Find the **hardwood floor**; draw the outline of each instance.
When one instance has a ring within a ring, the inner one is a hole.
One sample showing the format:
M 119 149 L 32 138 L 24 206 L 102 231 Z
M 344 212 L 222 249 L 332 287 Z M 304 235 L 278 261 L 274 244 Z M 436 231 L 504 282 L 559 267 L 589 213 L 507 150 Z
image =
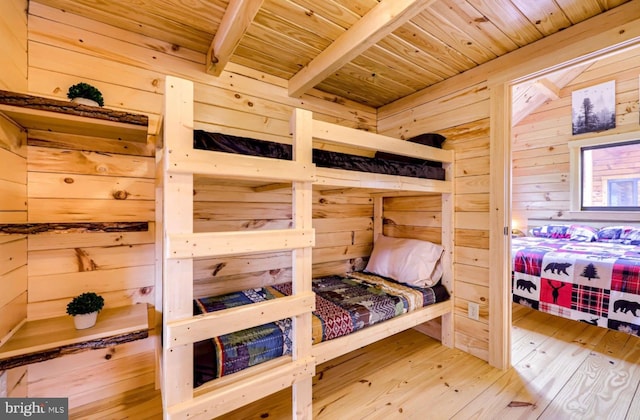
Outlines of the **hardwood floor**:
M 438 342 L 411 329 L 319 366 L 314 381 L 314 419 L 393 419 L 397 418 L 464 419 L 640 419 L 640 338 L 545 314 L 514 305 L 512 336 L 512 368 L 505 371 L 494 369 L 484 362 L 461 351 L 442 347 Z M 290 419 L 290 391 L 287 390 L 226 415 L 224 419 Z M 130 415 L 117 416 L 112 406 L 103 416 L 95 408 L 90 418 L 142 418 L 134 416 L 141 412 L 157 415 L 157 411 L 132 411 Z M 156 397 L 147 407 L 160 403 Z

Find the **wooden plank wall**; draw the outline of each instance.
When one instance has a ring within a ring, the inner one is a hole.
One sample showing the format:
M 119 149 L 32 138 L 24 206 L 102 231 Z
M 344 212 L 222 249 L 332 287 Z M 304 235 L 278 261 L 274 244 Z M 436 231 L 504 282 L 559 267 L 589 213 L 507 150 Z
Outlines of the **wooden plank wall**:
M 0 89 L 21 92 L 27 92 L 27 0 L 5 0 L 2 4 L 2 11 L 0 18 L 0 54 L 2 65 L 2 71 L 0 75 Z
M 527 218 L 544 219 L 572 219 L 568 213 L 570 206 L 570 188 L 569 183 L 570 171 L 568 144 L 572 141 L 620 133 L 639 132 L 640 139 L 639 93 L 640 46 L 631 50 L 603 59 L 592 64 L 566 87 L 560 90 L 559 99 L 548 101 L 533 112 L 513 128 L 512 150 L 513 164 L 512 217 L 516 226 L 522 229 L 527 229 Z M 571 92 L 612 80 L 616 82 L 616 128 L 599 133 L 592 133 L 573 136 L 571 124 Z
M 489 339 L 488 315 L 489 295 L 489 95 L 486 83 L 476 79 L 472 85 L 465 80 L 445 85 L 422 94 L 380 109 L 378 123 L 379 133 L 405 138 L 428 132 L 440 133 L 447 138 L 442 146 L 456 151 L 454 182 L 455 196 L 454 272 L 455 310 L 455 347 L 488 361 Z M 467 317 L 467 302 L 479 303 L 480 318 L 477 322 Z M 412 200 L 409 207 L 429 209 L 435 208 L 428 198 Z
M 373 200 L 367 192 L 342 191 L 313 192 L 313 226 L 316 231 L 316 245 L 312 251 L 313 269 L 314 276 L 342 273 L 356 269 L 362 269 L 371 251 L 373 239 Z M 275 190 L 256 192 L 254 188 L 240 185 L 217 185 L 204 180 L 196 183 L 194 201 L 194 230 L 198 232 L 233 231 L 269 229 L 285 229 L 291 227 L 291 191 L 290 186 Z M 279 252 L 245 256 L 203 259 L 194 261 L 194 294 L 199 297 L 221 294 L 248 288 L 281 283 L 291 281 L 291 252 Z
M 0 223 L 25 223 L 27 219 L 27 152 L 25 132 L 21 130 L 4 118 L 0 116 L 0 181 Z M 0 343 L 4 342 L 3 338 L 7 338 L 27 319 L 27 235 L 21 234 L 0 234 Z M 21 374 L 15 374 L 9 375 L 4 372 L 0 373 L 0 382 L 5 383 L 7 395 L 19 396 L 14 389 L 17 383 L 9 378 L 22 377 L 24 373 L 24 368 Z
M 27 154 L 25 133 L 0 115 L 0 194 L 0 223 L 24 223 L 27 219 Z M 11 234 L 0 234 L 0 341 L 15 329 L 27 318 L 27 235 Z M 0 89 L 27 92 L 27 50 L 26 45 L 27 31 L 26 0 L 10 0 L 3 3 L 3 8 L 0 17 L 0 57 L 3 57 L 0 75 Z M 15 397 L 26 396 L 25 368 L 8 371 L 0 371 L 0 397 Z

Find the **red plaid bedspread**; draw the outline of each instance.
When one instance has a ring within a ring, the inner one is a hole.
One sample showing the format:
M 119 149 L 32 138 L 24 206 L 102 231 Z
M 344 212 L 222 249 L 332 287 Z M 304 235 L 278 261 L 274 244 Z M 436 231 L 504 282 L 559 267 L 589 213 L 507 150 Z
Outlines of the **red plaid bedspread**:
M 640 247 L 613 243 L 592 242 L 588 243 L 560 239 L 526 237 L 512 239 L 512 285 L 514 302 L 528 306 L 538 310 L 604 327 L 640 335 Z

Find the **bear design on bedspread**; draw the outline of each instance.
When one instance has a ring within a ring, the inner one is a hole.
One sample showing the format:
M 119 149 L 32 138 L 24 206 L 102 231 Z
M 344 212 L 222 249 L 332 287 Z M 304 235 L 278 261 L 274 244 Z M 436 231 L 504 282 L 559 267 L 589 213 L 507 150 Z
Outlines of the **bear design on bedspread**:
M 640 310 L 640 303 L 621 299 L 614 302 L 614 312 L 618 312 L 619 310 L 623 313 L 631 312 L 634 317 L 638 316 L 637 311 Z
M 640 247 L 627 244 L 600 242 L 588 243 L 552 238 L 525 238 L 513 238 L 512 267 L 513 297 L 514 301 L 544 312 L 598 326 L 629 333 L 640 336 Z
M 552 262 L 548 264 L 547 264 L 545 268 L 544 267 L 544 272 L 546 272 L 550 270 L 552 274 L 562 274 L 569 275 L 568 271 L 567 273 L 567 268 L 568 268 L 573 264 L 569 263 L 564 263 Z
M 516 285 L 517 283 L 516 288 L 518 289 L 527 290 L 528 293 L 531 293 L 533 288 L 533 290 L 537 290 L 537 286 L 531 281 L 523 279 L 518 279 Z

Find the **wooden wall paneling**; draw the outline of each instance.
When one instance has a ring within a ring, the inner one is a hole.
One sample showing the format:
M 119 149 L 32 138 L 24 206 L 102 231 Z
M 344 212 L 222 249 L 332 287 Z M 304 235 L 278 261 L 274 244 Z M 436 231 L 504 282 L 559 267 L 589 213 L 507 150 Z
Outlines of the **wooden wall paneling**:
M 0 115 L 0 148 L 7 150 L 21 157 L 25 158 L 27 155 L 27 150 L 26 146 L 27 142 L 26 131 L 25 131 L 12 121 L 7 118 L 3 115 Z M 16 159 L 14 158 L 6 157 L 9 159 Z
M 22 185 L 26 193 L 27 170 L 26 160 L 24 157 L 2 148 L 0 148 L 0 160 L 3 164 L 0 168 L 0 181 Z M 6 201 L 3 196 L 3 200 L 0 206 L 0 210 L 4 210 Z
M 27 255 L 26 251 L 27 243 L 27 238 L 23 235 L 2 235 L 0 238 L 0 296 L 0 340 L 0 344 L 6 341 L 22 322 L 26 321 L 26 305 L 27 289 L 25 286 L 27 262 Z
M 292 271 L 290 267 L 272 270 L 258 271 L 238 275 L 224 276 L 215 279 L 207 278 L 194 280 L 193 291 L 195 297 L 201 297 L 214 296 L 252 288 L 263 287 L 292 281 Z
M 486 329 L 462 330 L 458 327 L 458 320 L 462 318 L 468 320 L 467 306 L 470 301 L 479 304 L 481 312 L 481 322 L 488 323 L 488 302 L 486 298 L 489 294 L 488 267 L 490 230 L 489 217 L 489 202 L 490 198 L 489 177 L 490 170 L 488 130 L 483 126 L 488 119 L 484 118 L 477 122 L 477 126 L 470 122 L 438 130 L 448 137 L 443 146 L 456 152 L 454 180 L 455 184 L 455 195 L 453 199 L 455 212 L 454 249 L 454 257 L 455 321 L 455 347 L 469 351 L 473 350 L 478 357 L 485 357 L 488 353 L 488 337 L 484 336 Z M 482 105 L 487 113 L 487 100 Z M 486 86 L 482 82 L 479 86 L 486 90 Z M 467 293 L 468 290 L 475 290 L 475 293 Z
M 205 184 L 203 179 L 200 183 L 197 179 L 194 186 L 194 202 L 216 201 L 225 202 L 272 202 L 291 203 L 291 192 L 290 187 L 266 192 L 256 192 L 255 189 L 249 186 Z
M 59 199 L 52 202 L 52 199 L 29 198 L 29 223 L 74 222 L 97 222 L 101 221 L 122 222 L 133 222 L 143 220 L 153 220 L 155 212 L 154 201 L 132 200 L 123 201 L 119 200 L 84 200 Z
M 305 95 L 299 99 L 289 97 L 286 88 L 286 80 L 271 77 L 231 63 L 226 67 L 233 71 L 224 71 L 218 79 L 201 71 L 205 55 L 182 48 L 176 51 L 169 44 L 153 39 L 121 30 L 45 6 L 40 6 L 33 12 L 47 19 L 33 18 L 30 24 L 30 39 L 35 42 L 53 45 L 78 54 L 105 59 L 112 62 L 166 74 L 178 75 L 203 84 L 225 89 L 241 95 L 256 95 L 295 107 L 309 108 L 320 114 L 329 115 L 340 118 L 348 125 L 350 121 L 360 128 L 367 127 L 375 131 L 376 114 L 374 109 L 340 98 L 327 97 L 327 95 Z M 83 43 L 78 43 L 76 39 L 82 39 Z M 126 38 L 128 42 L 120 41 Z M 197 84 L 196 91 L 200 88 Z
M 127 267 L 113 270 L 107 269 L 86 272 L 54 274 L 30 275 L 29 280 L 29 294 L 30 302 L 34 302 L 71 297 L 86 291 L 111 292 L 115 291 L 149 287 L 153 287 L 153 270 L 150 265 L 141 265 L 136 267 Z M 52 285 L 55 285 L 55 290 L 51 290 Z
M 140 288 L 120 290 L 112 292 L 99 292 L 106 302 L 105 306 L 113 307 L 124 306 L 140 303 L 144 303 L 150 305 L 154 305 L 154 299 L 155 287 L 151 286 L 140 287 Z M 53 300 L 47 300 L 36 302 L 29 302 L 27 310 L 27 316 L 29 320 L 34 320 L 61 316 L 66 313 L 66 306 L 70 300 L 71 296 Z M 153 323 L 155 315 L 152 310 L 149 320 L 150 325 Z M 150 282 L 153 279 L 149 277 Z M 79 292 L 87 290 L 84 289 Z
M 456 263 L 455 270 L 455 275 L 456 281 L 463 281 L 472 284 L 483 286 L 488 288 L 489 284 L 489 271 L 488 267 L 479 267 L 477 266 L 459 263 Z
M 316 247 L 320 247 L 348 245 L 361 245 L 371 243 L 373 238 L 373 232 L 370 230 L 353 230 L 349 231 L 327 232 L 316 235 Z
M 63 395 L 69 398 L 69 408 L 73 408 L 99 399 L 112 397 L 154 382 L 155 378 L 155 355 L 153 351 L 153 339 L 146 339 L 113 347 L 50 360 L 29 366 L 28 377 L 28 388 L 29 396 L 43 398 Z M 136 344 L 138 347 L 127 346 L 127 344 Z M 90 355 L 90 360 L 83 356 Z M 61 382 L 61 377 L 66 379 Z
M 106 108 L 153 115 L 161 115 L 162 107 L 162 92 L 155 88 L 154 84 L 162 84 L 162 76 L 141 71 L 142 75 L 123 65 L 116 66 L 105 60 L 73 54 L 68 51 L 34 42 L 30 42 L 29 46 L 34 46 L 35 51 L 31 53 L 34 57 L 39 53 L 38 61 L 43 60 L 53 55 L 62 57 L 54 61 L 59 62 L 63 61 L 65 56 L 69 56 L 69 60 L 66 64 L 70 69 L 70 74 L 56 72 L 51 70 L 50 65 L 42 64 L 45 68 L 30 67 L 29 93 L 66 100 L 68 88 L 80 79 L 95 86 L 102 92 Z M 131 86 L 131 81 L 127 82 L 125 76 L 133 73 L 134 80 L 144 79 L 144 86 Z M 115 67 L 111 76 L 103 76 L 110 67 Z M 94 67 L 94 71 L 85 72 L 85 65 Z M 117 77 L 120 81 L 106 82 L 105 78 L 110 80 Z M 127 85 L 121 86 L 123 80 Z M 54 67 L 61 66 L 54 63 Z M 97 69 L 104 69 L 98 73 Z M 71 70 L 76 64 L 75 70 Z M 91 64 L 86 62 L 96 62 Z
M 148 223 L 148 230 L 138 231 L 96 232 L 88 232 L 84 229 L 67 229 L 63 231 L 56 230 L 49 232 L 29 235 L 28 250 L 35 251 L 92 247 L 125 246 L 147 244 L 154 244 L 155 223 Z
M 569 152 L 567 144 L 574 138 L 597 137 L 603 133 L 596 133 L 579 136 L 571 136 L 571 92 L 610 80 L 616 80 L 616 101 L 617 127 L 605 134 L 628 133 L 632 134 L 638 130 L 638 68 L 640 68 L 640 48 L 635 47 L 593 62 L 589 68 L 560 91 L 560 97 L 547 103 L 532 113 L 513 129 L 513 192 L 512 196 L 513 222 L 521 229 L 527 229 L 527 219 L 540 217 L 548 219 L 561 219 L 570 217 Z
M 146 143 L 132 142 L 125 138 L 116 141 L 94 137 L 89 134 L 73 135 L 33 131 L 30 136 L 29 169 L 33 186 L 31 200 L 34 219 L 48 221 L 53 218 L 68 220 L 65 214 L 79 209 L 78 221 L 125 219 L 133 221 L 154 221 L 154 185 L 155 169 L 153 135 Z M 32 296 L 38 300 L 28 303 L 28 317 L 36 319 L 63 314 L 70 296 L 46 296 L 46 282 L 51 281 L 64 285 L 65 294 L 73 295 L 88 287 L 97 287 L 109 306 L 119 306 L 139 302 L 155 304 L 154 227 L 152 222 L 148 232 L 70 232 L 32 235 L 30 254 L 35 258 L 57 255 L 74 255 L 94 270 L 34 275 L 29 279 L 34 286 Z M 41 15 L 51 13 L 41 21 L 30 17 L 29 47 L 30 63 L 29 91 L 49 97 L 64 98 L 68 86 L 79 79 L 88 81 L 101 89 L 110 108 L 147 113 L 151 116 L 151 134 L 155 134 L 161 111 L 164 73 L 150 66 L 146 68 L 131 66 L 129 61 L 111 60 L 102 54 L 86 54 L 87 50 L 68 48 L 44 32 L 55 27 L 67 32 L 74 24 L 85 29 L 70 31 L 90 42 L 92 31 L 104 30 L 121 39 L 130 39 L 128 32 L 102 26 L 88 20 L 77 19 L 64 12 L 42 6 L 34 2 L 30 12 Z M 69 381 L 79 388 L 69 391 L 77 404 L 125 392 L 155 382 L 153 338 L 149 338 L 147 348 L 135 359 L 114 367 L 113 375 L 97 371 L 95 376 L 82 377 L 83 367 L 78 358 L 77 376 L 54 375 L 30 384 L 30 394 L 36 394 L 43 388 L 54 388 L 51 381 Z M 186 61 L 201 56 L 184 50 L 179 53 L 167 47 L 158 49 Z M 91 262 L 98 253 L 102 260 L 96 268 Z M 48 24 L 60 20 L 69 19 L 65 24 Z M 45 28 L 43 33 L 38 35 L 39 28 Z M 37 262 L 34 273 L 39 271 Z
M 16 298 L 27 291 L 27 265 L 25 264 L 17 268 L 5 272 L 4 268 L 0 271 L 4 271 L 0 274 L 0 308 L 3 308 Z
M 26 319 L 27 311 L 27 236 L 22 234 L 0 234 L 0 344 L 4 343 Z M 27 186 L 26 133 L 6 118 L 0 116 L 0 188 L 0 223 L 24 223 L 27 219 Z M 14 1 L 7 5 L 0 22 L 0 32 L 9 31 L 0 49 L 11 48 L 10 44 L 17 43 L 23 30 L 19 26 L 25 24 L 24 16 L 20 16 L 22 2 Z M 17 79 L 13 78 L 11 70 L 7 70 L 0 79 L 0 87 L 26 90 L 26 79 L 19 81 L 21 76 Z M 22 395 L 22 388 L 14 392 L 15 385 L 12 374 L 4 373 L 5 395 Z M 26 49 L 22 54 L 15 51 L 11 52 L 16 54 L 16 62 L 9 66 L 21 66 L 20 57 L 26 53 Z M 11 22 L 3 20 L 11 18 L 12 13 L 15 20 Z
M 0 307 L 0 338 L 0 345 L 4 343 L 17 329 L 26 320 L 27 312 L 27 293 L 25 290 L 2 307 Z
M 155 259 L 154 243 L 147 244 L 57 249 L 29 251 L 29 262 L 30 302 L 74 296 L 78 292 L 88 288 L 94 291 L 107 291 L 126 290 L 136 288 L 150 288 L 154 286 L 154 275 L 153 266 Z M 59 282 L 54 294 L 50 289 L 50 285 Z
M 80 150 L 91 150 L 95 152 L 111 153 L 116 154 L 142 156 L 153 156 L 155 152 L 153 145 L 148 143 L 142 143 L 135 141 L 129 141 L 125 139 L 109 139 L 87 135 L 81 135 L 38 130 L 30 130 L 29 134 L 28 145 L 33 146 L 47 147 L 63 149 Z
M 203 280 L 210 278 L 229 276 L 233 276 L 241 274 L 252 273 L 258 271 L 268 271 L 291 267 L 291 256 L 290 252 L 270 252 L 264 253 L 238 256 L 232 259 L 227 259 L 222 257 L 198 259 L 194 260 L 194 280 Z
M 27 88 L 27 72 L 28 74 L 27 47 L 26 43 L 27 37 L 27 0 L 9 0 L 3 4 L 3 12 L 0 18 L 0 37 L 3 41 L 0 45 L 0 56 L 5 57 L 12 57 L 3 62 L 3 70 L 0 79 L 0 89 L 13 91 L 26 92 Z
M 0 211 L 7 212 L 26 212 L 27 208 L 26 197 L 26 190 L 25 186 L 26 185 L 0 179 L 0 195 L 3 199 Z
M 108 154 L 85 151 L 73 151 L 33 146 L 28 146 L 28 172 L 55 172 L 81 174 L 110 176 L 140 177 L 153 179 L 155 175 L 155 161 L 151 157 Z
M 455 334 L 455 347 L 484 360 L 488 360 L 489 356 L 489 326 L 483 322 L 469 319 L 467 316 L 462 316 L 456 313 L 454 316 Z

